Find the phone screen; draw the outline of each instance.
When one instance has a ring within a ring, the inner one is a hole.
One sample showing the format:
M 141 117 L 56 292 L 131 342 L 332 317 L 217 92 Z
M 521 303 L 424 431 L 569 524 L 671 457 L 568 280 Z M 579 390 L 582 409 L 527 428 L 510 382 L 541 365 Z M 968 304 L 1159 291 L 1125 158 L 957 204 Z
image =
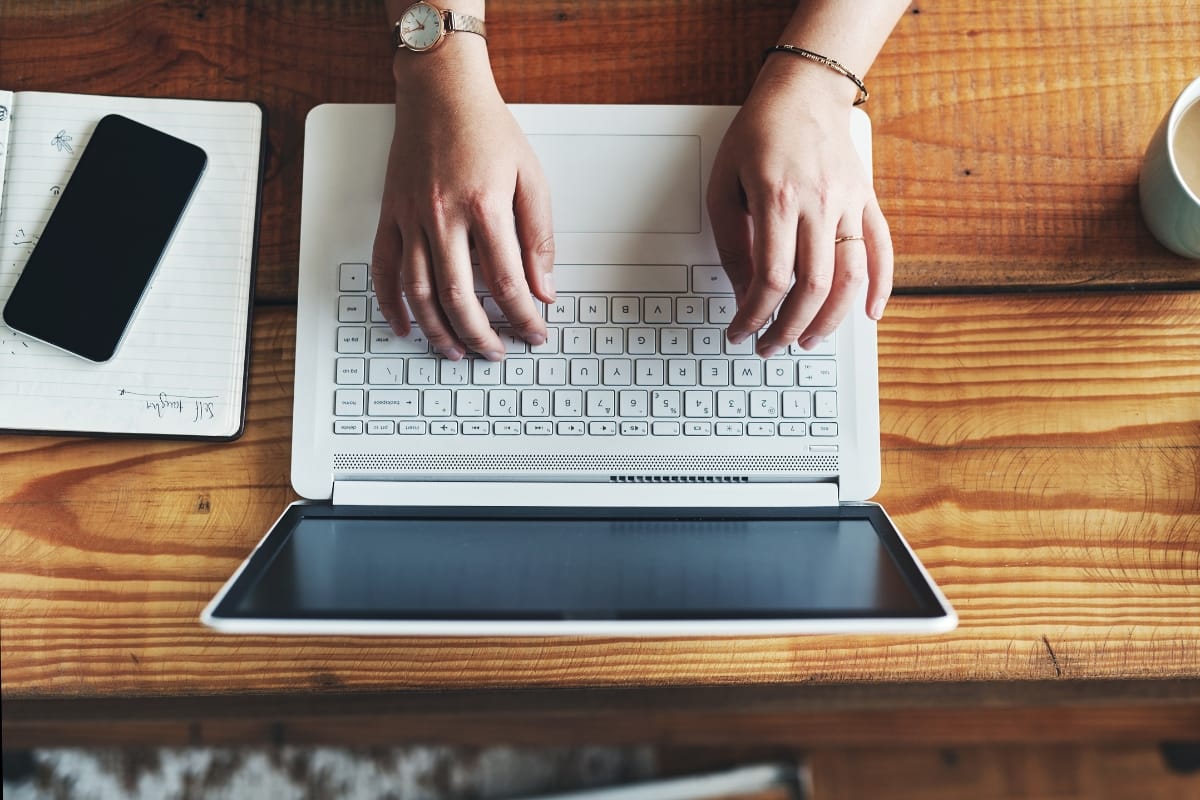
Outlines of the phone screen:
M 107 115 L 99 121 L 5 306 L 3 319 L 10 328 L 99 363 L 112 358 L 207 163 L 206 153 L 197 146 L 119 115 Z

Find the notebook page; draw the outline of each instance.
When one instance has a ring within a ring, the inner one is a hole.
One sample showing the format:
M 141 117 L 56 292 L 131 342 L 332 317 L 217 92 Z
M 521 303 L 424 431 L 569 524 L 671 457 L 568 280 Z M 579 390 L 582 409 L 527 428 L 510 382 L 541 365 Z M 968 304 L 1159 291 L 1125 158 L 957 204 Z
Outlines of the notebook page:
M 10 112 L 12 107 L 13 93 L 9 91 L 0 90 L 0 217 L 2 217 L 3 210 L 4 182 L 6 163 L 8 136 L 10 125 Z
M 16 333 L 0 323 L 0 428 L 39 430 L 230 437 L 239 428 L 246 371 L 247 317 L 251 286 L 262 120 L 260 108 L 249 103 L 141 98 L 121 98 L 53 93 L 17 92 L 8 104 L 8 142 L 0 220 L 0 304 L 6 301 L 97 122 L 107 113 L 117 113 L 201 146 L 208 155 L 207 168 L 113 360 L 96 365 Z M 113 230 L 114 240 L 132 232 Z

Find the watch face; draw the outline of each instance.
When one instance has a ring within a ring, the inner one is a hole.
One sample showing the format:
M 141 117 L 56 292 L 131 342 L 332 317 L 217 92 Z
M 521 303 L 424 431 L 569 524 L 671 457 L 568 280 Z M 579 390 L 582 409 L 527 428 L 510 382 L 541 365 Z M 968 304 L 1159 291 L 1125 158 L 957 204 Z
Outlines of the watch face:
M 415 51 L 429 50 L 441 41 L 444 26 L 442 14 L 438 9 L 426 3 L 416 3 L 408 8 L 403 14 L 400 21 L 400 37 L 405 46 Z

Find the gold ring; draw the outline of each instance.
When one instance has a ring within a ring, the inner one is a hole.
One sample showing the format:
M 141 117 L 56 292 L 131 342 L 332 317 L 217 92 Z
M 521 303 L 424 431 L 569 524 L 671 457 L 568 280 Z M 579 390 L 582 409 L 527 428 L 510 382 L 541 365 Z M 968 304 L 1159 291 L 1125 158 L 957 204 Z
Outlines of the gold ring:
M 864 235 L 848 235 L 835 238 L 834 245 L 849 241 L 860 241 L 864 240 Z

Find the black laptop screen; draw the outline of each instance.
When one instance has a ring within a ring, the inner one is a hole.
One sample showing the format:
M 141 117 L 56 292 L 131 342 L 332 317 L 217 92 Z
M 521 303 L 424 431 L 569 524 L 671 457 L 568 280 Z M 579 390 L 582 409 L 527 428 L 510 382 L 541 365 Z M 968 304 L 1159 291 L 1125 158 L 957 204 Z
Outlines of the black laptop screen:
M 596 510 L 533 513 L 495 509 L 449 516 L 444 512 L 366 508 L 332 510 L 326 506 L 297 506 L 287 513 L 217 610 L 218 616 L 285 619 L 522 620 L 645 620 L 936 616 L 943 613 L 902 543 L 878 508 L 826 509 L 824 515 L 807 512 L 714 513 L 699 517 L 664 512 Z

